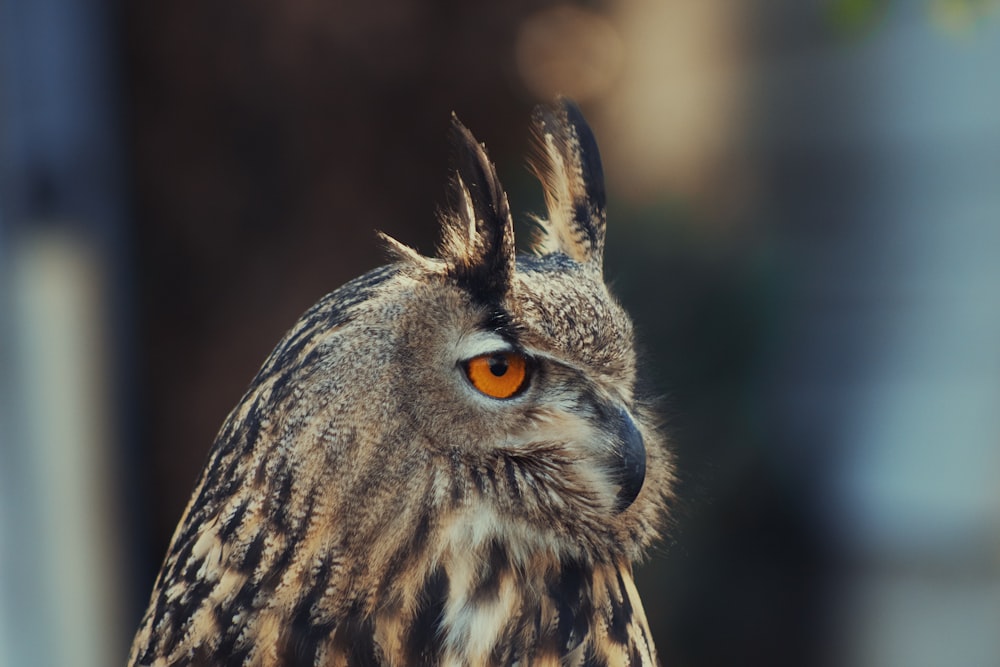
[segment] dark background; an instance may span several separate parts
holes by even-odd
[[[995,298],[1000,138],[1000,88],[988,69],[998,56],[997,13],[989,2],[652,2],[438,1],[89,3],[73,9],[50,0],[7,5],[2,260],[10,269],[7,405],[7,533],[17,538],[5,576],[11,589],[32,600],[1,615],[0,654],[15,663],[50,608],[31,595],[30,577],[45,577],[32,531],[44,517],[45,478],[33,476],[31,411],[19,410],[32,371],[18,317],[18,255],[35,238],[67,237],[96,267],[103,366],[96,369],[111,435],[96,444],[107,459],[91,535],[117,564],[104,590],[117,602],[103,655],[120,656],[137,622],[163,554],[216,431],[280,336],[319,296],[384,261],[375,229],[430,253],[448,174],[446,133],[452,111],[489,147],[519,221],[541,210],[540,190],[524,169],[530,109],[560,92],[577,98],[594,127],[605,158],[610,200],[606,275],[637,323],[646,381],[658,396],[678,466],[678,502],[668,534],[639,572],[639,584],[663,665],[929,664],[955,646],[976,665],[1000,659],[983,626],[1000,613],[996,599],[975,594],[996,586],[999,499],[980,472],[996,462],[999,365],[990,351],[1000,330]],[[953,644],[924,637],[950,622],[965,628]],[[938,458],[938,426],[954,456]],[[956,294],[979,304],[955,311]],[[36,664],[61,664],[53,649]]]

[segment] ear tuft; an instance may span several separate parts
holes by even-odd
[[[534,251],[542,255],[560,251],[579,263],[592,265],[600,270],[602,266],[606,223],[606,199],[601,161],[594,135],[579,109],[574,103],[561,97],[553,107],[537,106],[532,117],[538,155],[530,161],[530,167],[542,183],[549,219],[538,219],[541,233],[534,243]]]
[[[429,270],[433,270],[435,266],[439,261],[422,255],[417,251],[394,238],[383,232],[377,232],[379,239],[383,242],[388,253],[391,258],[399,261],[422,267]]]
[[[506,195],[484,148],[453,114],[451,133],[456,172],[451,189],[450,206],[443,216],[443,236],[440,248],[440,257],[450,264],[452,274],[479,300],[492,303],[500,301],[510,288],[515,262],[513,224]]]

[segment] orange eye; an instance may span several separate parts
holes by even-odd
[[[475,388],[484,394],[493,398],[504,399],[512,397],[524,388],[527,383],[527,361],[524,355],[516,352],[502,352],[477,356],[465,362],[464,367],[466,375]]]

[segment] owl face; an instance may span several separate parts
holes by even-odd
[[[531,530],[546,534],[557,528],[563,532],[580,531],[583,517],[594,522],[585,529],[605,533],[633,503],[645,484],[647,441],[656,441],[656,432],[647,425],[633,395],[635,372],[630,321],[593,272],[563,257],[519,259],[509,290],[494,302],[479,302],[441,266],[435,273],[399,278],[412,281],[413,291],[395,326],[403,332],[393,346],[406,373],[396,390],[399,413],[417,436],[415,446],[462,462],[451,473],[463,496],[485,483],[476,477],[476,470],[492,470],[498,460],[514,461],[508,497],[487,496],[484,500],[500,517],[515,521],[536,521]]]

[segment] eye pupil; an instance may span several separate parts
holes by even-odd
[[[492,374],[497,377],[502,377],[508,372],[508,361],[505,355],[495,355],[489,358],[489,369]]]

